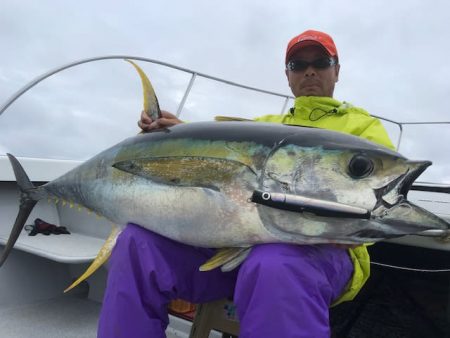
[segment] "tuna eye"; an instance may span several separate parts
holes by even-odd
[[[356,155],[350,160],[349,167],[349,171],[350,175],[354,178],[363,178],[369,176],[372,172],[374,167],[373,163],[369,158],[364,155],[358,154],[360,155]]]

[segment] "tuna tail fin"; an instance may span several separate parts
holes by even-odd
[[[18,160],[12,154],[7,154],[11,164],[21,193],[20,200],[20,208],[13,227],[0,259],[0,268],[6,260],[19,236],[22,229],[36,203],[43,197],[42,190],[33,185]]]
[[[74,282],[66,289],[65,288],[64,293],[68,292],[90,276],[107,261],[111,254],[113,248],[120,233],[120,231],[117,227],[113,227],[113,230],[100,250],[97,256],[91,264],[83,274]]]

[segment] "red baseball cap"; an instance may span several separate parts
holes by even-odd
[[[287,47],[286,54],[286,58],[285,62],[287,63],[290,57],[301,48],[312,45],[317,45],[322,47],[330,56],[334,57],[338,57],[337,49],[332,38],[327,34],[323,32],[312,30],[308,30],[291,39]]]

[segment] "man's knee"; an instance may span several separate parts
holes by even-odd
[[[253,247],[251,252],[243,264],[241,269],[249,271],[256,269],[262,273],[267,274],[272,274],[285,273],[291,269],[299,270],[300,274],[304,269],[304,267],[309,265],[313,262],[312,257],[313,256],[311,247],[287,244],[281,244],[276,243],[272,244],[264,244]]]

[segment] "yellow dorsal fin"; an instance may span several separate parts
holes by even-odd
[[[228,121],[252,121],[254,120],[248,119],[237,117],[219,116],[215,116],[215,121],[221,121],[219,122]]]
[[[161,113],[158,101],[155,93],[150,81],[145,73],[137,64],[130,60],[126,59],[127,62],[131,63],[138,73],[141,79],[143,91],[143,99],[144,97],[143,109],[146,113],[152,120],[156,120],[157,118],[161,117]]]
[[[218,249],[217,253],[206,262],[200,266],[199,271],[208,271],[223,265],[233,260],[241,255],[245,251],[249,248],[235,247],[230,248],[224,248]]]
[[[91,264],[83,274],[73,283],[64,291],[64,293],[68,292],[90,276],[102,265],[106,262],[110,255],[115,244],[117,238],[120,233],[120,231],[117,227],[113,227],[113,230],[100,250],[97,256]]]

